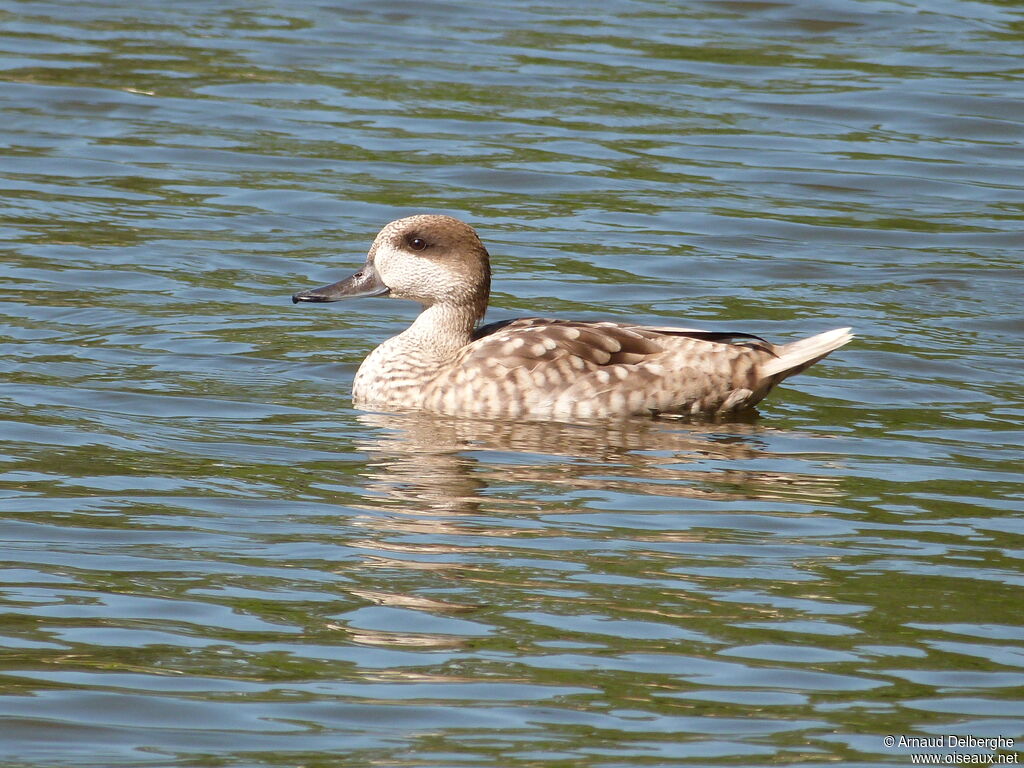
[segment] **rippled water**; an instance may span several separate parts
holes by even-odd
[[[3,543],[0,637],[0,762],[10,766],[322,765],[497,766],[837,763],[910,765],[909,748],[885,747],[885,734],[1003,736],[1024,742],[1024,660],[1021,388],[1024,14],[1015,2],[799,2],[411,3],[0,2],[0,248],[0,533]],[[418,210],[450,212],[477,225],[496,262],[492,319],[536,313],[747,330],[781,341],[852,324],[858,340],[772,396],[754,418],[720,424],[644,420],[611,425],[504,423],[358,413],[349,406],[351,376],[368,348],[407,324],[416,308],[383,300],[292,307],[290,293],[346,275],[386,221]]]

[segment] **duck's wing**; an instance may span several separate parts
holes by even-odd
[[[666,337],[685,338],[714,342],[724,344],[737,344],[749,348],[759,349],[774,357],[776,346],[761,337],[756,335],[742,332],[720,331],[706,331],[702,330],[671,327],[651,326],[627,326],[642,334],[655,338],[662,336]]]
[[[602,366],[639,363],[652,356],[663,353],[667,347],[657,342],[658,333],[645,333],[643,327],[609,322],[591,322],[537,318],[520,318],[489,324],[477,330],[463,362],[468,365],[485,360],[490,364],[499,364],[506,367],[533,370],[539,365],[560,360],[574,360],[567,371],[594,370]]]
[[[480,408],[488,410],[498,401],[508,414],[524,413],[565,417],[618,416],[683,410],[697,412],[736,407],[755,397],[758,364],[771,358],[770,344],[741,334],[721,333],[682,328],[662,328],[616,323],[526,318],[486,325],[463,350],[454,366],[456,383],[470,387],[479,398]],[[742,339],[732,344],[725,339]]]
[[[847,328],[779,347],[751,334],[598,322],[525,318],[491,324],[480,329],[454,365],[456,382],[467,385],[479,398],[481,411],[490,409],[490,404],[501,403],[508,416],[523,413],[570,418],[669,412],[691,413],[725,411],[750,407],[763,398],[777,382],[803,369],[850,339]]]
[[[639,352],[635,340],[637,336],[654,342],[656,347],[644,347],[652,353],[665,351],[672,338],[686,338],[728,344],[739,344],[775,355],[775,346],[759,336],[741,332],[715,331],[669,326],[646,326],[605,321],[601,322],[561,320],[546,318],[519,318],[494,322],[477,329],[473,336],[474,342],[503,332],[516,334],[515,338],[520,338],[520,332],[531,329],[536,330],[541,329],[552,338],[564,338],[580,332],[584,344],[596,341],[600,350],[609,345],[592,335],[596,331],[599,337],[614,338],[626,344],[630,351]],[[619,359],[610,362],[625,362]],[[598,364],[609,364],[594,360]],[[565,331],[570,328],[576,331]]]
[[[675,327],[641,326],[632,324],[609,321],[582,321],[535,317],[500,320],[480,327],[473,333],[473,339],[477,340],[502,330],[518,330],[532,328],[558,326],[642,329],[658,333],[671,334],[686,334],[691,333],[704,334],[709,332],[698,329]]]

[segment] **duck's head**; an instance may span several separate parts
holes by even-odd
[[[458,219],[442,215],[416,215],[391,222],[379,232],[369,250],[365,265],[354,274],[336,283],[294,294],[293,302],[328,302],[357,297],[382,296],[414,300],[426,307],[441,304],[471,308],[481,316],[486,306],[490,287],[490,270],[488,253],[473,228]]]

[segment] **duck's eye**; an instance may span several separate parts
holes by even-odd
[[[421,251],[427,247],[427,243],[424,239],[417,237],[410,239],[409,244],[412,249],[416,251]]]

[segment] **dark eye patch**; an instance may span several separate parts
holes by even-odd
[[[412,236],[407,239],[408,246],[415,251],[422,251],[426,249],[428,245],[425,239],[417,236]]]

